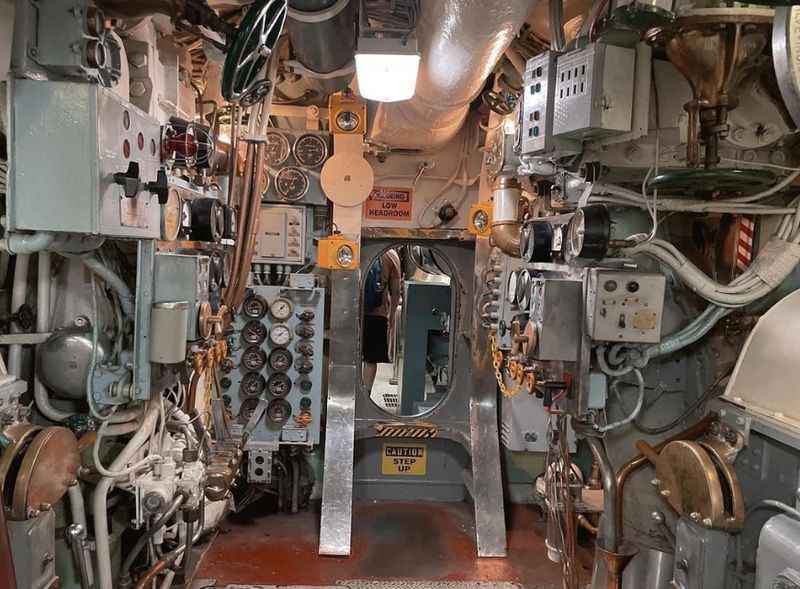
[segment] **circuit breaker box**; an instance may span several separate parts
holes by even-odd
[[[16,80],[10,85],[12,90],[10,185],[8,207],[8,230],[47,230],[121,238],[159,238],[161,233],[161,208],[156,196],[143,189],[134,196],[126,196],[123,186],[115,182],[114,175],[128,173],[133,163],[142,182],[156,181],[160,165],[160,124],[138,108],[124,101],[113,92],[94,84],[71,82]]]
[[[661,338],[661,329],[666,282],[665,275],[650,273],[595,270],[590,273],[589,280],[588,307],[588,322],[591,327],[591,337],[596,341],[644,343],[659,343]]]

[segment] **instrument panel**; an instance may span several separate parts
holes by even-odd
[[[320,173],[323,165],[330,155],[330,137],[328,133],[303,130],[275,129],[267,133],[266,180],[262,188],[264,202],[321,205],[326,205],[327,201],[320,184]]]

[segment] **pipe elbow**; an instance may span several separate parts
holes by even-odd
[[[494,224],[491,229],[491,239],[493,244],[506,254],[513,257],[521,258],[521,224],[517,222],[507,222],[500,224]]]
[[[521,223],[519,219],[519,204],[522,194],[518,181],[512,177],[500,177],[493,193],[493,214],[491,230],[491,239],[493,244],[508,255],[517,258],[521,258]]]
[[[8,234],[2,241],[0,248],[4,249],[10,254],[30,254],[40,252],[49,248],[55,242],[55,234],[46,232],[37,232],[32,234],[12,233]]]

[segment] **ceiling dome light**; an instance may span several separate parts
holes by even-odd
[[[416,39],[412,38],[405,41],[397,38],[371,38],[361,37],[359,41],[355,61],[359,92],[363,98],[380,102],[393,102],[407,100],[414,96],[420,60]]]

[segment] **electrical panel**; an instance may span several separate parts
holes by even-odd
[[[158,122],[105,88],[87,83],[14,80],[13,87],[11,130],[11,184],[9,192],[8,230],[39,230],[101,235],[106,237],[158,239],[161,235],[161,207],[155,194],[137,188],[133,196],[122,183],[138,181],[144,183],[157,181],[160,168],[160,126]]]
[[[154,278],[154,304],[167,302],[186,301],[189,306],[189,316],[187,334],[187,341],[193,341],[199,339],[199,319],[200,308],[203,303],[208,303],[210,291],[219,289],[219,285],[212,285],[210,269],[211,265],[209,256],[175,254],[171,253],[159,253],[155,255]]]
[[[286,264],[300,265],[305,263],[307,229],[305,208],[301,206],[275,205],[266,205],[261,208],[255,252],[253,263]]]
[[[630,131],[632,122],[634,82],[635,50],[603,44],[598,42],[576,51],[558,57],[555,80],[553,132],[555,136],[576,139],[596,138]]]
[[[243,304],[241,313],[236,320],[231,362],[224,377],[225,399],[236,422],[237,436],[254,418],[254,425],[249,439],[251,444],[279,444],[312,445],[319,443],[322,408],[322,384],[324,309],[325,292],[323,288],[299,286],[304,282],[292,280],[289,286],[252,286]]]
[[[323,206],[327,205],[327,199],[321,187],[320,174],[323,165],[331,155],[330,144],[330,133],[324,132],[301,130],[282,129],[267,131],[267,162],[269,179],[263,193],[263,202],[314,205]]]
[[[664,275],[647,273],[595,270],[590,273],[589,282],[589,303],[588,308],[592,339],[598,341],[640,343],[658,343],[661,338],[661,329],[666,280]]]
[[[535,278],[531,280],[530,305],[530,318],[536,329],[536,344],[532,356],[537,360],[577,361],[581,338],[581,312],[583,301],[583,281],[564,279],[553,279]]]
[[[549,50],[528,60],[524,76],[524,93],[522,109],[521,155],[538,155],[557,151],[563,154],[580,152],[579,143],[553,137],[553,132],[557,67],[556,62],[558,54]]]

